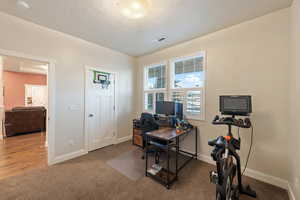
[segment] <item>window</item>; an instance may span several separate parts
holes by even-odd
[[[187,119],[195,119],[204,120],[204,105],[205,71],[205,67],[204,63],[205,57],[203,52],[191,56],[179,58],[174,59],[170,61],[168,65],[164,64],[155,65],[145,68],[144,101],[145,99],[144,110],[150,112],[155,112],[155,101],[167,100],[179,102],[183,104],[184,108],[184,114]]]
[[[184,107],[185,115],[188,119],[199,119],[204,120],[204,92],[205,82],[204,59],[204,53],[200,53],[193,56],[186,57],[175,59],[170,62],[170,86],[171,100],[182,103]]]
[[[164,65],[157,65],[159,66],[149,67],[147,68],[145,76],[146,76],[146,88],[147,90],[160,89],[165,89],[166,70],[166,66]]]
[[[196,88],[203,87],[204,83],[203,61],[203,57],[195,57],[197,58],[192,58],[185,60],[180,60],[176,61],[173,63],[174,67],[174,73],[173,75],[174,79],[173,83],[172,88]]]
[[[155,110],[155,102],[158,101],[162,101],[166,100],[166,64],[160,64],[151,66],[145,68],[144,79],[145,79],[144,84],[144,101],[145,99],[144,106],[144,110],[150,112],[154,112]]]

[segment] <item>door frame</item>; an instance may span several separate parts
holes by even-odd
[[[89,153],[89,136],[87,128],[88,126],[88,115],[89,115],[87,107],[87,103],[88,93],[87,94],[88,86],[88,77],[89,73],[87,73],[91,70],[94,70],[106,72],[111,73],[115,75],[115,80],[114,87],[115,85],[114,92],[114,107],[115,105],[114,114],[114,139],[113,137],[114,142],[113,144],[117,143],[118,134],[117,123],[118,125],[118,120],[117,116],[118,110],[117,100],[118,98],[117,94],[118,86],[118,79],[119,75],[118,72],[111,70],[107,70],[106,68],[100,67],[95,67],[85,66],[84,78],[85,82],[84,95],[84,128],[85,148],[85,152]]]
[[[48,165],[50,165],[54,163],[55,157],[55,68],[56,62],[54,59],[36,56],[30,55],[20,52],[2,49],[0,49],[0,55],[5,56],[12,56],[27,59],[48,63],[47,83],[48,89],[48,103],[47,118],[46,145],[48,148]]]

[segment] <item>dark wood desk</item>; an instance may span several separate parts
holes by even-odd
[[[148,136],[162,140],[166,140],[165,141],[174,139],[175,138],[180,136],[181,135],[185,134],[190,131],[188,130],[182,130],[176,131],[176,129],[175,128],[167,127],[163,127],[165,128],[160,128],[160,129],[145,133],[148,135],[146,136]]]
[[[174,128],[167,127],[145,133],[146,139],[146,153],[145,157],[146,162],[145,175],[150,177],[154,179],[160,183],[166,186],[167,189],[169,189],[171,185],[178,179],[178,175],[179,171],[185,167],[192,159],[197,159],[198,149],[198,132],[197,127],[192,128],[187,130],[182,130],[178,131]],[[167,155],[167,165],[166,169],[163,168],[160,172],[154,175],[148,171],[148,154],[147,147],[148,149],[148,144],[155,145],[165,151]],[[187,134],[191,134],[193,131],[195,134],[195,153],[191,153],[180,149],[180,137]],[[170,171],[170,151],[175,148],[175,172]],[[190,158],[180,166],[178,164],[178,154],[183,154]],[[166,142],[166,145],[160,145],[150,142],[153,138],[161,140]]]

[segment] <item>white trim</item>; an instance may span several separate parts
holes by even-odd
[[[200,51],[198,52],[184,56],[183,56],[172,58],[169,61],[169,69],[170,67],[169,73],[170,81],[168,82],[170,90],[175,90],[188,89],[186,90],[198,89],[199,87],[187,88],[175,88],[173,84],[174,82],[174,75],[173,77],[174,71],[174,63],[179,61],[190,60],[188,59],[193,59],[196,57],[203,57],[203,62],[204,80],[204,87],[200,87],[200,88],[205,88],[206,84],[206,52],[204,51]]]
[[[188,120],[205,121],[206,117],[206,108],[205,110],[206,103],[205,105],[206,99],[206,94],[207,76],[206,78],[207,64],[206,51],[202,50],[203,51],[198,51],[192,54],[187,55],[168,59],[168,61],[156,62],[158,63],[151,64],[147,64],[143,65],[143,72],[142,91],[143,91],[142,96],[142,106],[141,110],[145,112],[154,112],[155,110],[155,103],[153,106],[153,111],[146,110],[145,107],[145,101],[146,103],[145,94],[148,93],[153,93],[155,96],[155,93],[161,92],[165,93],[165,99],[167,100],[171,100],[172,96],[172,92],[177,91],[182,91],[186,94],[187,91],[196,91],[200,90],[201,92],[201,111],[200,115],[188,115],[184,112]],[[193,88],[173,88],[172,84],[174,79],[173,75],[174,69],[173,64],[175,61],[191,59],[196,57],[203,57],[203,61],[204,85],[203,87]],[[148,68],[160,66],[161,65],[166,65],[166,83],[165,88],[155,89],[149,89],[145,88],[147,83],[147,76]]]
[[[160,62],[146,65],[143,66],[143,74],[142,89],[143,93],[142,100],[142,106],[141,110],[145,112],[154,112],[155,110],[155,103],[154,101],[153,104],[153,111],[147,110],[145,108],[145,94],[148,93],[152,93],[154,94],[154,98],[153,100],[155,101],[155,94],[158,93],[164,93],[165,95],[165,99],[167,99],[168,92],[167,88],[168,84],[168,61],[164,61]],[[165,70],[165,88],[149,89],[146,88],[147,81],[148,79],[148,70],[146,69],[157,67],[162,65],[165,65],[166,69]]]
[[[95,67],[85,66],[85,71],[84,75],[85,85],[84,95],[85,99],[84,100],[84,111],[85,115],[84,116],[84,130],[85,146],[85,150],[87,153],[89,149],[88,142],[89,138],[87,128],[88,125],[87,122],[88,115],[86,102],[87,96],[88,78],[87,80],[89,70],[93,70],[102,71],[114,74],[115,75],[114,94],[114,104],[115,108],[114,113],[114,136],[113,140],[116,141],[117,141],[118,135],[118,128],[117,130],[118,120],[117,116],[118,112],[118,103],[117,105],[118,94],[117,96],[118,87],[119,73],[115,71],[108,70],[104,68],[100,67]]]
[[[206,63],[207,65],[206,58],[206,52],[204,51],[199,51],[188,55],[172,58],[169,60],[169,73],[168,75],[169,79],[168,84],[169,91],[168,89],[169,95],[169,100],[171,100],[172,96],[172,92],[184,92],[185,97],[187,93],[187,91],[196,91],[200,90],[201,92],[201,100],[200,105],[201,111],[200,115],[195,116],[191,115],[188,115],[185,111],[186,108],[184,108],[184,115],[185,113],[187,119],[190,120],[205,121],[205,110],[206,105],[205,103],[206,89],[207,81],[206,72],[207,68]],[[203,59],[203,68],[204,78],[203,83],[204,81],[204,85],[203,87],[183,88],[174,88],[174,63],[180,61],[187,60],[195,58],[196,57],[202,57]]]
[[[289,183],[288,181],[281,178],[276,177],[271,175],[260,172],[249,168],[247,168],[245,172],[245,175],[252,178],[256,179],[263,182],[271,184],[286,190],[288,189],[288,185]],[[242,167],[243,169],[243,166]]]
[[[271,175],[260,172],[259,171],[247,168],[245,172],[246,177],[247,176],[263,182],[279,187],[283,189],[288,190],[288,192],[292,191],[289,187],[289,183],[288,181]],[[207,163],[209,164],[216,165],[214,161],[213,161],[211,157],[203,154],[198,154],[198,155],[197,159]],[[184,150],[188,152],[192,153],[191,151],[183,149]],[[241,167],[244,168],[244,166]],[[291,193],[292,195],[292,192]]]
[[[174,62],[179,61],[186,60],[196,57],[201,56],[206,57],[206,51],[202,50],[200,51],[199,51],[189,54],[181,56],[174,57],[168,60],[171,62]]]
[[[81,149],[81,150],[74,152],[73,152],[59,156],[54,159],[50,164],[51,165],[52,165],[66,161],[80,156],[86,155],[88,152],[84,150],[86,149]]]
[[[292,200],[296,200],[292,187],[290,183],[288,183],[288,191],[289,199]]]
[[[48,120],[47,125],[47,129],[46,142],[48,145],[48,165],[50,165],[55,159],[55,66],[56,62],[55,60],[42,57],[40,57],[29,55],[22,53],[8,50],[0,49],[0,55],[9,56],[19,57],[42,62],[47,63],[48,63],[47,85],[48,87],[48,103],[47,118]]]
[[[288,188],[288,181],[277,177],[260,172],[259,171],[248,168],[247,168],[245,172],[246,177],[247,176],[263,182],[268,183],[287,190]],[[210,164],[215,165],[215,163],[210,156],[199,154],[198,157],[198,159],[202,161]],[[244,166],[241,167],[244,168]]]
[[[167,75],[168,62],[164,61],[159,63],[149,65],[145,65],[143,68],[143,75],[144,79],[143,84],[144,82],[143,86],[143,90],[146,91],[151,91],[162,90],[166,90],[167,88],[165,84],[165,88],[158,88],[150,89],[146,88],[146,84],[148,79],[148,69],[153,68],[159,67],[160,66],[164,66],[166,67],[165,72],[166,77],[165,77],[166,79]],[[167,84],[167,83],[168,82],[164,83]]]
[[[6,119],[4,117],[5,113],[5,109],[3,105],[0,105],[0,114],[1,112],[3,114],[3,118],[1,122],[0,120],[1,125],[1,129],[0,130],[1,131],[0,134],[0,140],[3,140],[5,137],[5,129],[4,122],[2,122]]]
[[[130,140],[132,140],[132,135],[128,135],[130,136],[126,136],[121,138],[117,138],[114,144],[117,144],[129,141]]]

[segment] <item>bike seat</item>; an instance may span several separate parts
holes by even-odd
[[[215,139],[209,141],[208,144],[208,145],[212,146],[221,147],[219,148],[224,147],[225,147],[226,141],[224,137],[222,136],[220,136]]]

